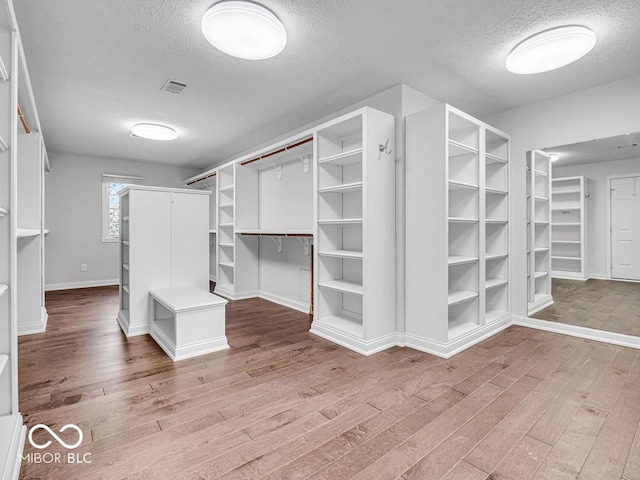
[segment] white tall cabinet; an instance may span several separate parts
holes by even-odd
[[[448,357],[509,325],[511,320],[508,277],[509,265],[509,175],[510,136],[448,105],[443,105],[406,117],[406,321],[405,345],[441,356]]]
[[[527,244],[528,284],[528,315],[533,314],[553,304],[551,278],[551,160],[550,155],[540,150],[527,152],[527,226],[528,240]]]
[[[585,280],[589,278],[587,261],[588,255],[587,232],[586,223],[587,217],[588,180],[583,176],[576,176],[572,177],[552,178],[551,203],[551,248],[552,278]]]
[[[367,107],[319,126],[314,136],[316,245],[315,252],[315,312],[311,332],[361,353],[369,355],[398,343],[395,315],[395,117]]]
[[[149,334],[152,306],[149,290],[176,287],[196,287],[208,291],[209,275],[209,191],[164,188],[133,185],[124,189],[120,194],[121,221],[120,250],[120,307],[118,321],[126,336]]]

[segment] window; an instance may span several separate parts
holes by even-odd
[[[102,242],[115,242],[119,241],[120,217],[119,192],[128,185],[135,184],[141,184],[144,178],[130,176],[103,174],[102,185]]]

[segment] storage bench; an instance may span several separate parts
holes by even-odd
[[[177,287],[152,290],[150,294],[153,304],[150,335],[173,361],[177,361],[229,348],[225,334],[225,307],[228,301],[197,287]]]

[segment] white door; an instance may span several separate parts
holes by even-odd
[[[640,280],[640,176],[611,179],[611,256],[612,260],[611,271],[611,278],[635,280]]]

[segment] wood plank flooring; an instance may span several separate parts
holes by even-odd
[[[147,335],[126,339],[116,324],[118,289],[108,287],[47,293],[49,324],[47,333],[20,338],[20,405],[28,427],[43,422],[57,432],[68,423],[77,424],[85,434],[82,444],[72,452],[92,463],[67,463],[67,451],[42,429],[33,434],[37,442],[54,441],[45,451],[26,444],[25,453],[62,453],[64,461],[47,464],[24,460],[21,472],[22,479],[315,479],[526,480],[531,479],[640,480],[640,352],[515,326],[448,360],[398,347],[366,358],[310,334],[308,316],[258,299],[228,303],[227,328],[231,349],[174,364]],[[72,444],[78,435],[68,430],[58,435]]]
[[[586,281],[553,279],[552,283],[553,305],[531,316],[545,320],[626,334],[640,336],[640,283],[591,279]]]

